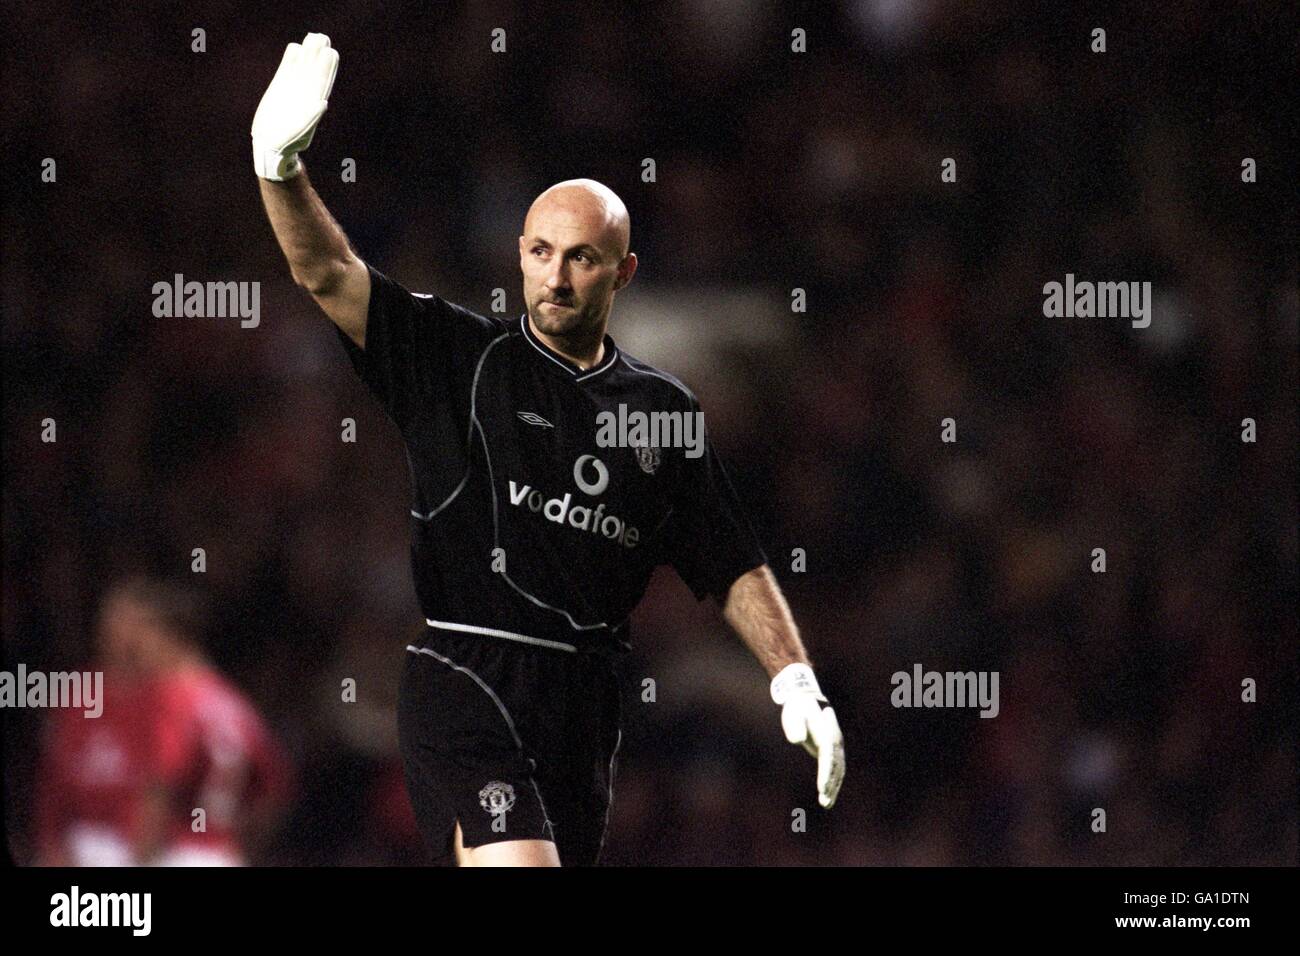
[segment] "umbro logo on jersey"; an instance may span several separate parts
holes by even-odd
[[[550,422],[533,412],[517,411],[517,417],[528,424],[546,427],[554,427]]]

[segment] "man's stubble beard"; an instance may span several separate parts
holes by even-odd
[[[597,338],[601,324],[598,313],[592,314],[585,309],[571,308],[559,314],[544,309],[543,304],[546,300],[542,299],[537,302],[530,316],[536,328],[546,335],[561,339],[567,339],[576,342]]]

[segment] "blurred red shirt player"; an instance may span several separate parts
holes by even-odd
[[[86,718],[81,710],[53,710],[39,783],[36,836],[43,864],[81,866],[178,865],[241,865],[267,833],[286,801],[290,784],[289,762],[250,703],[206,661],[197,642],[203,629],[200,607],[191,594],[168,583],[133,577],[112,587],[104,599],[98,623],[98,667],[104,671],[104,708],[100,718]]]

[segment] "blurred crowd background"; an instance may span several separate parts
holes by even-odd
[[[664,568],[636,615],[607,864],[1294,864],[1297,846],[1295,753],[1297,341],[1294,135],[1284,109],[1296,76],[1288,5],[1072,6],[1027,15],[1008,3],[864,0],[812,5],[706,0],[569,8],[518,3],[261,6],[215,2],[157,9],[35,0],[7,18],[4,86],[3,341],[4,348],[3,625],[5,670],[88,667],[104,590],[132,571],[188,580],[211,604],[206,655],[255,706],[292,764],[293,798],[254,863],[397,864],[424,860],[401,779],[393,707],[404,646],[421,625],[408,566],[408,477],[399,437],[354,376],[326,319],[292,282],[259,203],[247,128],[286,43],[322,30],[342,55],[330,108],[304,161],[319,192],[363,258],[402,283],[486,313],[500,287],[510,316],[523,311],[516,240],[530,200],[552,182],[584,175],[605,182],[626,200],[641,271],[615,304],[611,333],[625,350],[681,376],[697,393],[847,735],[848,781],[831,814],[816,807],[813,760],[784,741],[763,673],[717,616]],[[13,858],[30,863],[45,712],[5,711],[5,826]],[[890,674],[924,668],[1000,672],[1000,714],[892,708]],[[1044,283],[1078,279],[1153,282],[1154,321],[1043,317]],[[185,279],[261,282],[261,320],[154,318],[152,285]],[[343,417],[359,421],[356,444],[339,441]],[[807,53],[790,52],[792,28],[807,29]],[[1107,30],[1107,53],[1090,51],[1092,28]],[[189,573],[194,547],[206,549],[207,572]],[[57,160],[57,182],[40,181],[42,158]],[[1242,679],[1257,681],[1258,703],[1242,703]],[[1242,158],[1255,159],[1259,181],[1242,183]],[[489,51],[495,27],[506,30],[507,53]],[[956,159],[957,182],[940,182],[944,158]],[[40,441],[43,419],[57,422],[57,443]],[[1107,810],[1107,833],[1090,829],[1095,807]],[[356,704],[339,698],[346,677],[357,680]]]

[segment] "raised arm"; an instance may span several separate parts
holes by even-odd
[[[370,273],[309,182],[298,154],[306,149],[327,106],[339,59],[325,34],[308,34],[302,44],[289,43],[277,72],[259,104],[251,129],[255,170],[258,176],[264,205],[295,282],[309,292],[333,322],[359,346],[364,348],[366,320],[370,293]]]
[[[359,346],[364,348],[366,323],[370,292],[369,270],[352,249],[343,231],[327,210],[302,169],[298,175],[282,182],[259,180],[263,203],[279,244],[286,257],[295,283],[310,293],[330,319]]]

